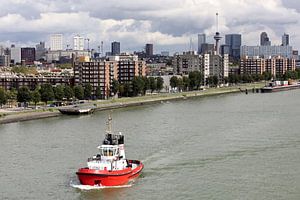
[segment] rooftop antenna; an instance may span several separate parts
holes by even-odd
[[[223,38],[220,36],[219,29],[219,25],[218,21],[219,15],[220,14],[216,13],[216,33],[214,37],[214,38],[216,42],[215,47],[215,51],[216,55],[219,55],[219,41]]]
[[[108,120],[106,124],[107,124],[107,128],[106,133],[112,133],[112,121],[111,112],[109,112],[109,115]]]
[[[103,45],[104,47],[104,43],[105,42],[101,41],[101,48],[100,46],[101,50],[101,56],[104,56],[104,50]]]
[[[218,15],[220,14],[216,13],[216,32],[219,32],[219,16]]]

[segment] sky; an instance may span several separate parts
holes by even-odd
[[[206,33],[209,42],[213,42],[213,36],[216,31],[215,13],[219,12],[219,30],[222,36],[231,33],[237,33],[242,34],[242,45],[258,45],[260,33],[264,31],[268,33],[273,45],[281,45],[281,36],[285,33],[290,34],[290,43],[296,49],[300,49],[300,3],[296,0],[170,0],[5,0],[1,0],[0,15],[0,45],[9,46],[13,43],[19,46],[33,46],[40,41],[45,41],[48,47],[49,35],[55,33],[62,33],[64,37],[64,45],[72,44],[72,37],[78,34],[90,40],[90,47],[97,49],[103,40],[105,51],[110,51],[110,42],[115,41],[121,41],[121,51],[131,52],[143,50],[145,43],[153,43],[155,54],[162,51],[179,52],[190,50],[190,42],[192,38],[192,49],[197,50],[197,33]]]

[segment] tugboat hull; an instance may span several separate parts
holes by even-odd
[[[86,168],[82,168],[78,170],[77,175],[81,184],[84,185],[96,186],[94,185],[103,186],[116,186],[125,185],[131,180],[137,178],[140,174],[144,166],[140,161],[133,160],[129,160],[129,164],[135,164],[138,166],[133,169],[129,167],[123,170],[112,171],[102,170],[97,170]]]

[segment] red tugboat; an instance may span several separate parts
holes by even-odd
[[[97,186],[118,186],[125,185],[131,180],[139,176],[144,166],[140,161],[134,160],[127,160],[125,156],[124,141],[124,137],[121,133],[117,134],[112,133],[112,119],[110,115],[107,123],[108,127],[105,136],[105,138],[100,146],[98,146],[99,152],[100,153],[88,159],[87,167],[79,169],[76,173],[82,185]]]

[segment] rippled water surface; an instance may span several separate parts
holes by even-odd
[[[114,125],[115,130],[122,131],[125,136],[127,158],[143,160],[145,166],[142,175],[131,187],[90,190],[76,189],[70,185],[78,183],[75,173],[78,168],[85,166],[86,159],[97,152],[96,146],[103,140],[107,112],[100,112],[90,116],[72,117],[68,116],[4,125],[0,125],[0,199],[223,199],[300,199],[300,90],[268,94],[235,94],[168,102],[155,105],[122,109],[113,111]]]

